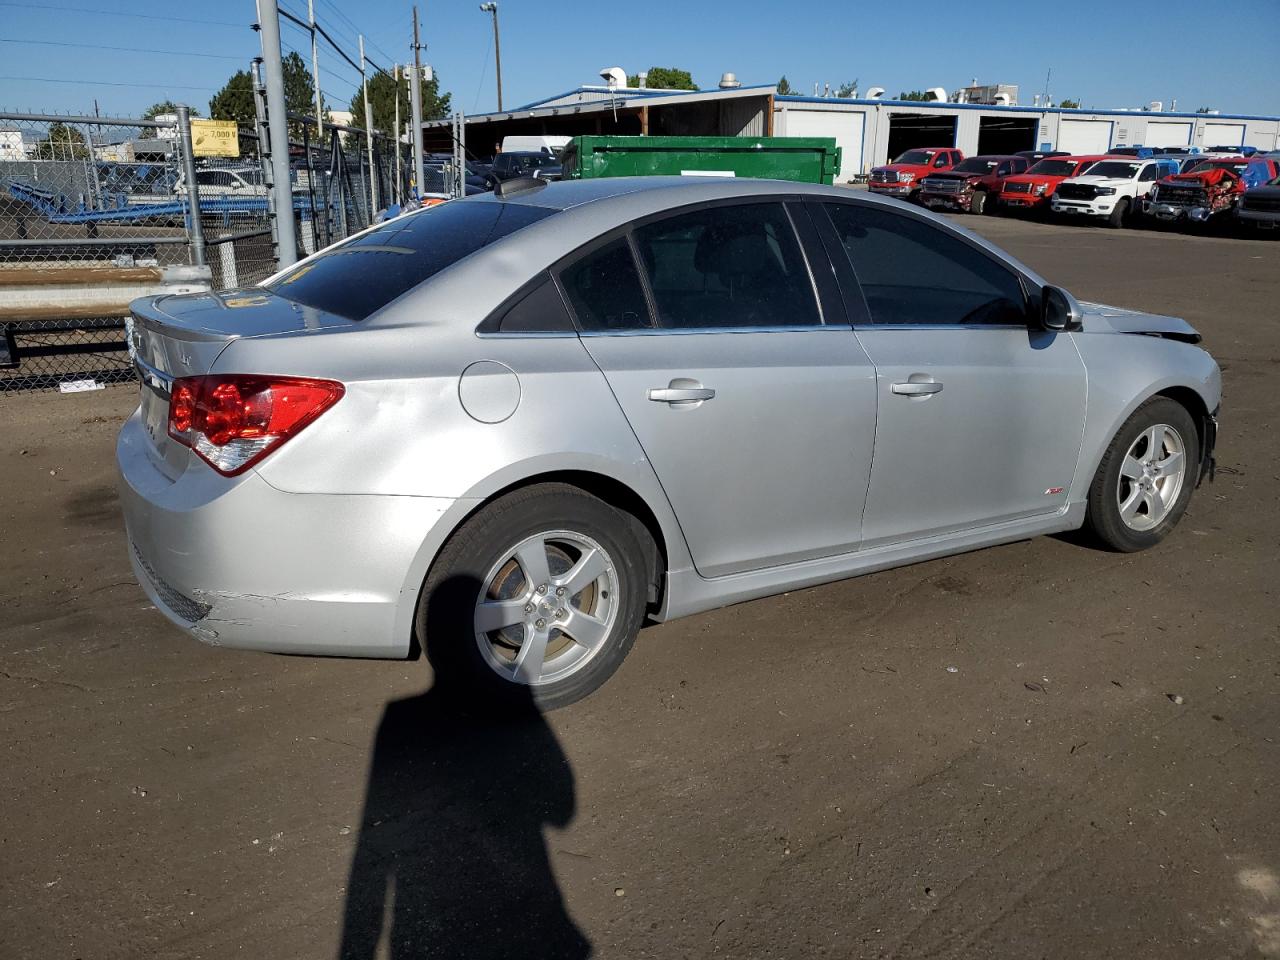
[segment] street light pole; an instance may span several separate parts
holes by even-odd
[[[491,13],[492,17],[495,51],[495,60],[497,91],[497,108],[500,113],[503,109],[502,80],[498,10],[498,2],[486,2],[480,4],[480,10]]]

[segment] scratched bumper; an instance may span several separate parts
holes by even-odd
[[[407,656],[411,639],[403,626],[417,596],[405,577],[431,529],[455,501],[436,498],[283,493],[252,472],[228,480],[198,462],[172,482],[152,464],[137,414],[122,429],[117,446],[120,494],[135,576],[152,602],[171,621],[198,640],[215,645],[277,652],[372,657]]]

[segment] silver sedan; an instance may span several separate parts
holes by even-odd
[[[1101,544],[1126,552],[1154,546],[1172,531],[1213,457],[1220,371],[1185,321],[1078,302],[993,246],[931,214],[844,190],[771,181],[646,178],[567,182],[511,181],[497,192],[406,215],[324,250],[252,289],[138,300],[128,335],[142,383],[141,405],[119,434],[118,458],[131,554],[138,580],[159,609],[194,637],[211,644],[293,653],[402,658],[424,648],[439,672],[496,699],[560,706],[589,694],[619,667],[643,624],[943,555],[1087,525]]]

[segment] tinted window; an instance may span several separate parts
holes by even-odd
[[[503,333],[573,331],[573,325],[559,291],[549,276],[544,275],[540,283],[522,297],[504,313],[496,326]]]
[[[1144,168],[1139,177],[1139,182],[1147,182],[1157,180],[1161,169],[1156,165],[1152,164]]]
[[[1139,164],[1123,161],[1107,161],[1103,160],[1088,169],[1089,176],[1094,176],[1125,179],[1133,179],[1139,171]]]
[[[813,326],[821,323],[810,278],[787,214],[779,202],[715,207],[660,220],[635,229],[636,246],[646,270],[658,315],[656,326],[667,328]]]
[[[411,288],[476,251],[528,225],[553,214],[554,210],[521,204],[481,201],[452,201],[409,216],[398,217],[299,266],[271,284],[268,289],[287,299],[354,320],[364,319]]]
[[[1043,159],[1032,166],[1028,172],[1034,174],[1052,176],[1070,176],[1075,169],[1075,161],[1052,159]]]
[[[847,204],[826,205],[863,291],[873,322],[885,324],[1026,324],[1025,298],[1017,275],[980,250],[926,222],[891,212]]]
[[[652,326],[642,286],[627,239],[620,238],[572,263],[560,273],[560,281],[582,329],[590,331],[605,331],[647,328]]]

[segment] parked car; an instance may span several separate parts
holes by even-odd
[[[869,175],[868,186],[870,191],[876,195],[916,199],[920,190],[919,182],[927,175],[952,169],[964,159],[963,152],[953,148],[922,148],[905,151],[891,164],[874,167]]]
[[[1044,159],[1048,158],[1068,156],[1069,151],[1055,151],[1025,150],[1023,151],[1017,151],[1014,155],[1026,158],[1032,165]]]
[[[535,176],[547,179],[559,179],[562,171],[559,160],[553,155],[547,152],[521,151],[499,153],[495,158],[487,178],[489,188],[495,187],[498,183],[514,178]]]
[[[116,451],[134,573],[154,604],[192,637],[221,646],[345,656],[406,657],[419,643],[450,681],[490,699],[558,706],[584,697],[619,668],[645,618],[663,620],[902,564],[1084,526],[1113,550],[1144,550],[1169,536],[1213,458],[1220,371],[1185,321],[1078,302],[989,243],[928,212],[838,188],[767,180],[645,177],[555,182],[459,200],[383,223],[285,269],[256,288],[135,301],[130,341],[143,382],[141,406],[123,425]]]
[[[1140,210],[1141,201],[1160,177],[1177,172],[1179,164],[1171,158],[1136,159],[1112,157],[1098,161],[1084,174],[1062,182],[1056,189],[1051,199],[1051,211],[1056,215],[1076,217],[1103,218],[1108,226],[1115,228],[1122,226],[1132,211]]]
[[[1102,159],[1102,155],[1085,156],[1057,156],[1044,159],[1034,164],[1024,173],[1011,176],[1004,180],[998,199],[1001,206],[1010,211],[1047,211],[1052,196],[1058,184],[1067,179],[1084,173],[1093,164]]]
[[[1138,145],[1120,146],[1111,148],[1107,153],[1112,156],[1118,156],[1131,157],[1143,159],[1151,158],[1157,155],[1157,149]]]
[[[1280,228],[1280,176],[1268,183],[1250,190],[1241,197],[1236,209],[1237,219],[1246,226],[1268,230]]]
[[[967,158],[949,171],[931,174],[921,182],[920,202],[929,208],[951,209],[978,214],[995,211],[997,196],[1005,179],[1012,175],[1025,172],[1030,162],[1024,157],[1012,155],[982,155]]]
[[[195,178],[200,198],[221,198],[246,197],[265,198],[268,192],[263,180],[261,168],[254,165],[234,168],[203,168],[195,170]],[[173,187],[174,192],[181,195],[186,193],[186,178],[184,173],[179,173]]]
[[[1230,215],[1246,188],[1243,174],[1251,162],[1242,157],[1234,158],[1204,159],[1186,171],[1161,178],[1142,202],[1142,212],[1163,221],[1189,221],[1202,223],[1222,214]]]
[[[1208,153],[1224,155],[1238,155],[1248,157],[1252,156],[1259,152],[1257,146],[1233,145],[1220,145],[1207,148]]]

